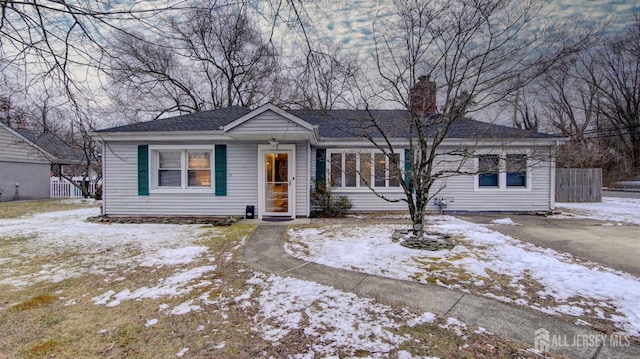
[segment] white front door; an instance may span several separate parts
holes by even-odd
[[[260,145],[259,148],[259,201],[259,218],[266,216],[278,216],[295,217],[295,145],[280,145],[276,146],[266,145]]]

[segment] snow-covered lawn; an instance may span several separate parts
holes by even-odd
[[[431,283],[472,292],[502,301],[532,308],[545,313],[575,317],[576,324],[589,325],[606,330],[612,330],[614,325],[617,331],[638,337],[640,332],[640,280],[632,275],[607,268],[597,264],[577,260],[568,254],[528,244],[492,230],[490,225],[481,225],[468,222],[449,216],[429,216],[429,227],[431,231],[452,235],[457,244],[453,249],[433,252],[409,249],[391,241],[393,230],[406,228],[406,224],[341,224],[319,227],[290,229],[285,249],[293,256],[330,266],[400,279]],[[496,222],[503,224],[517,224],[510,220],[505,219]]]
[[[299,358],[359,356],[413,358],[460,351],[490,355],[495,351],[527,357],[539,357],[534,351],[474,328],[469,328],[454,318],[438,318],[430,313],[414,313],[406,309],[394,308],[319,284],[255,272],[241,262],[239,256],[251,227],[239,225],[224,228],[195,225],[125,224],[103,224],[84,221],[87,217],[99,215],[99,208],[92,207],[69,211],[46,213],[12,219],[0,219],[0,312],[3,316],[3,332],[12,334],[0,336],[0,358],[20,356],[25,353],[36,357],[63,356],[111,356],[179,357],[193,355],[203,357],[283,357]],[[32,303],[37,308],[22,312],[25,303]]]
[[[556,203],[556,207],[564,213],[557,215],[551,217],[553,218],[594,219],[619,223],[627,223],[640,225],[640,199],[609,197],[603,197],[601,203]],[[565,213],[567,211],[570,213]]]

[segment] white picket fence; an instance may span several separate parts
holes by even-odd
[[[50,179],[50,198],[83,198],[82,191],[64,178],[52,177]],[[89,181],[88,187],[91,194],[95,193],[96,181]]]

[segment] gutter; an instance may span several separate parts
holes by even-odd
[[[97,140],[104,141],[178,141],[182,140],[189,141],[197,140],[208,141],[214,140],[229,141],[234,139],[224,134],[224,131],[161,131],[147,132],[143,131],[137,132],[101,132],[97,131],[89,133],[91,137]]]

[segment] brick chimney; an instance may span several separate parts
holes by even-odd
[[[437,113],[436,100],[436,82],[430,80],[430,76],[419,76],[418,81],[410,91],[410,109],[415,116],[434,115]]]

